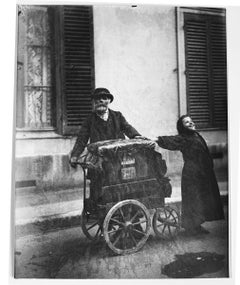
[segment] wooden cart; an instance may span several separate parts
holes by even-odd
[[[123,140],[122,139],[97,142],[88,146],[88,153],[85,157],[83,162],[78,162],[82,167],[84,175],[84,186],[83,197],[84,205],[82,215],[82,229],[85,235],[92,241],[98,241],[103,238],[110,248],[117,254],[124,254],[136,252],[143,246],[149,237],[152,225],[156,235],[161,238],[166,239],[171,239],[175,237],[179,229],[179,213],[174,209],[165,205],[164,199],[171,196],[171,185],[169,179],[165,176],[167,169],[166,164],[160,153],[154,151],[152,141],[139,139]],[[90,197],[87,197],[87,179],[90,179]],[[154,213],[151,221],[150,211]]]

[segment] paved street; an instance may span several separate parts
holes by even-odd
[[[227,206],[225,205],[226,220],[205,223],[203,226],[211,232],[209,234],[193,236],[185,236],[182,231],[174,241],[163,241],[158,239],[153,231],[144,247],[138,252],[134,254],[122,256],[115,255],[107,246],[104,241],[94,245],[84,236],[79,226],[57,230],[49,231],[44,234],[36,234],[21,236],[16,239],[15,260],[16,269],[15,276],[19,278],[93,278],[165,278],[180,277],[179,273],[185,270],[181,265],[193,266],[195,261],[195,267],[190,267],[186,269],[192,271],[189,277],[201,278],[228,277],[228,223]],[[177,255],[182,255],[182,262],[178,263],[171,263],[179,259]],[[195,256],[189,255],[191,253],[198,253]]]

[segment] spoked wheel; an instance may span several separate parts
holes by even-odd
[[[93,215],[89,214],[86,210],[83,210],[82,215],[81,224],[83,232],[84,233],[86,237],[95,242],[99,241],[99,240],[103,239],[102,229],[103,219],[100,219],[97,215]]]
[[[174,209],[168,206],[165,207],[156,209],[156,212],[154,213],[153,220],[153,228],[156,235],[161,238],[166,240],[173,239],[177,234],[180,228],[180,224],[179,213]]]
[[[150,234],[151,223],[149,211],[147,209],[143,204],[138,201],[134,200],[125,200],[118,203],[111,208],[107,214],[104,221],[103,226],[103,232],[105,240],[108,245],[115,253],[120,254],[127,254],[135,252],[139,250],[144,245],[148,238]]]

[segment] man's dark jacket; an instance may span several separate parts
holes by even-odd
[[[75,144],[73,149],[71,153],[71,157],[78,157],[83,151],[88,141],[91,143],[99,141],[114,139],[125,139],[124,133],[128,138],[133,138],[136,136],[140,136],[136,129],[135,129],[128,123],[124,117],[121,112],[115,111],[109,109],[109,116],[107,121],[105,121],[98,116],[95,112],[92,112],[83,123],[81,127]]]

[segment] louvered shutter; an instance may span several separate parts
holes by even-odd
[[[226,49],[226,30],[225,19],[222,17],[212,17],[211,20],[210,32],[211,34],[211,43],[212,77],[212,83],[213,105],[214,105],[213,112],[214,126],[222,126],[226,125],[227,121],[227,72]]]
[[[94,69],[93,46],[93,31],[92,6],[63,6],[63,59],[63,87],[64,103],[63,126],[64,134],[76,134],[82,122],[91,111],[92,107],[91,102],[91,94],[94,88]]]
[[[199,128],[221,127],[225,127],[227,120],[227,91],[226,68],[226,37],[224,17],[219,16],[185,13],[184,17],[186,63],[186,71],[188,106],[188,112]]]

